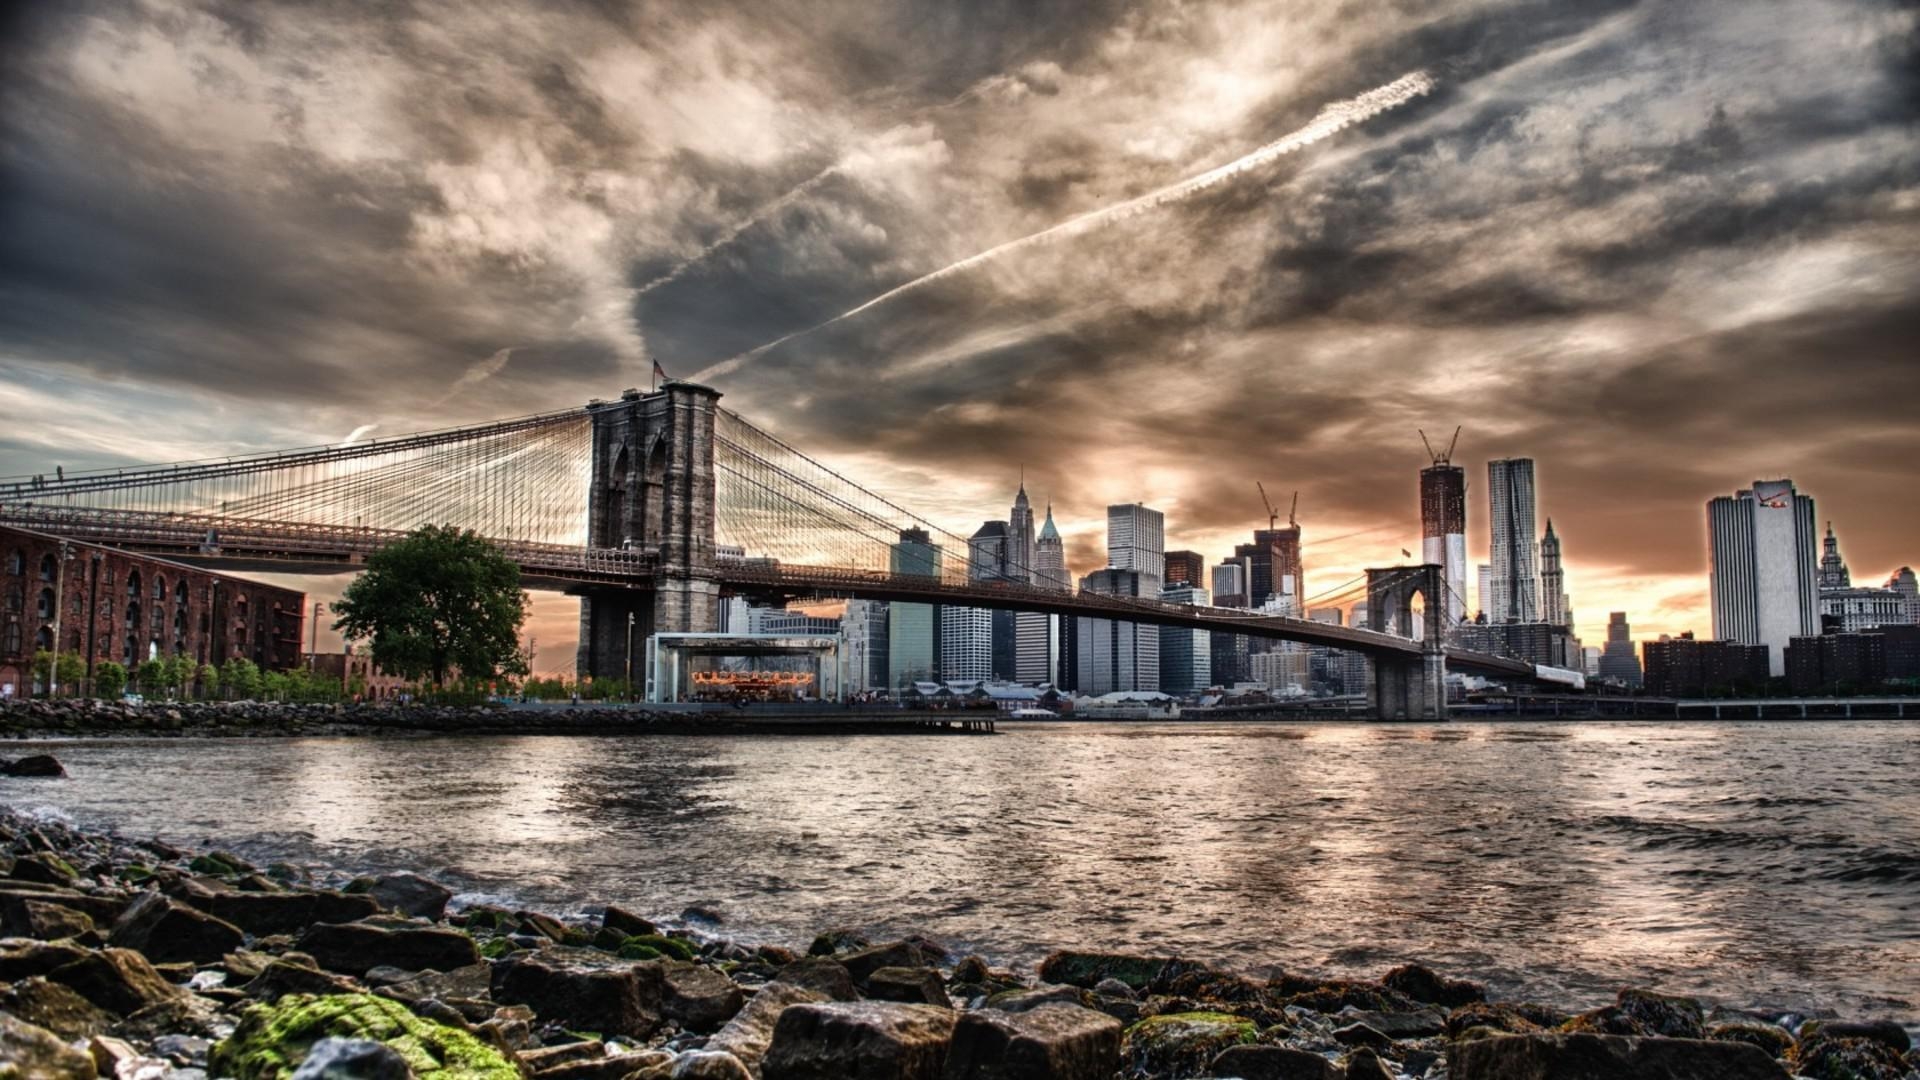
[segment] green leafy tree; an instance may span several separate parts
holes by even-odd
[[[46,692],[50,695],[52,690],[51,683],[51,677],[54,670],[55,657],[51,651],[42,649],[35,652],[32,659],[32,667],[33,677],[40,686],[46,688]]]
[[[157,659],[149,659],[138,664],[135,670],[135,678],[142,693],[149,695],[157,694],[164,688],[167,675],[165,664]]]
[[[78,653],[66,652],[58,655],[55,661],[54,669],[58,685],[68,694],[74,694],[80,689],[80,685],[86,674],[86,665]]]
[[[455,670],[471,680],[523,673],[518,634],[528,608],[517,565],[480,535],[451,526],[425,526],[368,557],[365,571],[351,584],[335,607],[333,628],[351,638],[370,641],[373,661],[383,670],[410,679],[427,679],[442,688]]]
[[[256,665],[248,659],[235,657],[226,661],[220,668],[219,679],[222,690],[229,698],[244,699],[253,697],[260,689],[260,673]]]
[[[220,681],[218,669],[208,662],[199,666],[197,673],[198,692],[196,696],[205,697],[215,693]]]
[[[95,694],[102,698],[112,699],[120,697],[126,686],[128,674],[125,666],[110,660],[97,663],[94,670],[93,686]]]

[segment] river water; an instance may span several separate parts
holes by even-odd
[[[1890,722],[1672,724],[1005,725],[999,737],[899,736],[74,741],[53,747],[72,773],[67,781],[0,781],[0,799],[88,826],[354,870],[420,868],[476,896],[568,911],[607,901],[670,918],[692,903],[717,908],[736,938],[803,945],[824,927],[862,927],[875,936],[913,929],[1004,963],[1030,963],[1057,946],[1181,953],[1261,975],[1273,968],[1370,975],[1407,958],[1487,981],[1499,995],[1584,1007],[1631,983],[1733,1003],[1920,1018],[1920,726]]]

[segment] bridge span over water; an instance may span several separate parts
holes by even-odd
[[[674,380],[657,390],[565,410],[391,438],[135,467],[0,478],[0,523],[232,569],[311,573],[355,572],[368,555],[422,524],[454,524],[488,537],[520,565],[527,586],[580,595],[583,615],[578,667],[583,675],[614,676],[626,671],[631,636],[714,631],[725,598],[803,599],[858,598],[1030,611],[1235,633],[1350,650],[1366,655],[1373,672],[1370,700],[1383,718],[1437,718],[1445,714],[1444,675],[1451,668],[1518,682],[1538,677],[1533,664],[1441,645],[1440,632],[1420,641],[1385,631],[1411,625],[1416,596],[1429,614],[1446,610],[1437,566],[1390,567],[1368,571],[1369,627],[1339,627],[1297,618],[1080,591],[1067,582],[1005,580],[970,566],[966,539],[860,485],[720,405],[717,390]],[[904,572],[895,553],[905,530],[918,530],[935,557]]]

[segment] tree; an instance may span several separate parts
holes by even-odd
[[[443,687],[453,670],[470,679],[491,679],[503,673],[522,673],[518,634],[528,608],[517,565],[480,535],[451,526],[424,526],[367,558],[366,568],[335,605],[333,628],[350,638],[370,640],[373,660],[384,671],[410,679],[430,678],[435,687]]]
[[[142,693],[150,695],[161,691],[165,685],[167,673],[165,664],[157,659],[149,659],[138,664],[135,670],[135,677]]]
[[[95,667],[93,686],[96,696],[107,699],[120,698],[126,685],[128,673],[124,666],[116,662],[108,660],[98,662]]]
[[[197,672],[198,690],[198,696],[203,698],[214,693],[219,682],[219,670],[210,663],[200,665]]]
[[[86,665],[78,653],[66,652],[58,655],[54,669],[57,681],[69,695],[75,693],[86,674]]]
[[[251,698],[259,690],[260,676],[258,668],[248,659],[235,657],[228,660],[221,666],[219,673],[220,687],[230,698]]]
[[[52,693],[52,675],[54,671],[55,661],[54,655],[51,651],[43,649],[35,652],[32,659],[32,672],[35,680],[50,697]]]

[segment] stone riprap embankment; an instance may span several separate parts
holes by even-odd
[[[455,734],[468,735],[802,734],[869,733],[979,734],[993,725],[967,722],[983,715],[966,711],[854,710],[829,704],[806,710],[745,708],[687,711],[589,703],[510,707],[505,705],[455,706],[420,704],[306,704],[258,702],[151,702],[139,704],[81,699],[28,699],[0,704],[0,738],[151,737],[245,738]]]
[[[148,1080],[377,1078],[381,1080],[1096,1080],[1235,1076],[1253,1080],[1638,1080],[1785,1080],[1908,1080],[1920,1061],[1899,1025],[1732,1011],[1636,988],[1577,1015],[1534,1004],[1490,1001],[1483,986],[1406,964],[1364,981],[1276,972],[1261,979],[1168,956],[1055,952],[1031,978],[920,937],[873,942],[852,931],[823,932],[804,950],[729,942],[723,912],[687,909],[669,927],[615,905],[562,914],[480,905],[449,912],[452,889],[414,873],[361,877],[91,833],[0,809],[0,1076]],[[59,785],[50,777],[0,785]]]
[[[684,722],[686,715],[637,708],[590,705],[536,709],[511,709],[498,706],[445,706],[421,704],[305,704],[262,702],[151,702],[140,704],[80,699],[31,699],[0,704],[0,737],[21,738],[93,736],[141,736],[258,737],[428,733],[611,733]]]

